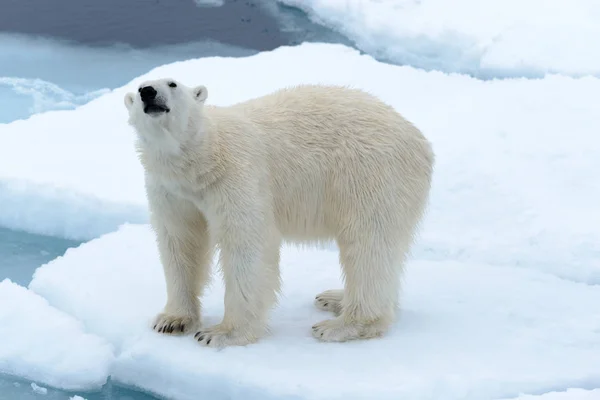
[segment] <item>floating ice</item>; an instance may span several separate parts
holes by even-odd
[[[383,399],[413,398],[433,400],[472,400],[510,398],[522,393],[546,391],[558,387],[572,387],[586,380],[600,381],[600,370],[597,363],[600,346],[599,316],[596,305],[600,303],[600,288],[564,280],[529,269],[458,262],[413,260],[409,263],[402,296],[402,311],[390,334],[382,339],[340,344],[319,342],[312,338],[310,328],[313,323],[333,316],[314,308],[313,297],[323,290],[341,287],[337,250],[300,250],[286,246],[282,253],[283,295],[271,318],[272,334],[254,345],[217,350],[200,346],[191,336],[167,337],[153,332],[150,327],[154,315],[161,310],[166,298],[164,278],[149,226],[124,226],[120,230],[89,242],[38,269],[30,286],[31,290],[47,299],[51,305],[80,320],[90,333],[106,338],[119,350],[111,372],[113,381],[179,399],[192,399],[200,393],[209,398],[254,399]],[[205,325],[218,323],[223,313],[223,288],[219,274],[215,276],[203,304]]]
[[[600,37],[600,3],[595,0],[491,0],[485,1],[473,0],[278,0],[283,3],[306,11],[313,20],[335,29],[349,37],[362,50],[383,59],[427,69],[466,73],[486,78],[509,76],[538,76],[553,72],[576,76],[588,74],[600,76],[600,42],[594,38]]]
[[[46,300],[32,292],[6,279],[0,283],[0,373],[16,376],[44,384],[69,390],[90,389],[98,389],[105,383],[114,358],[113,347],[105,340],[95,335],[86,333],[82,323],[61,311],[49,305]],[[47,390],[33,383],[31,388],[39,393]]]
[[[225,0],[194,0],[194,1],[198,7],[219,7],[224,5]]]
[[[47,388],[42,387],[32,382],[30,385],[33,391],[39,394],[43,395],[47,394]]]
[[[116,90],[72,111],[51,112],[0,127],[4,145],[0,147],[0,224],[12,228],[87,240],[113,230],[122,222],[143,223],[148,220],[142,170],[134,150],[134,135],[128,124],[122,97],[144,79],[172,76],[190,85],[205,84],[209,90],[209,104],[226,105],[264,94],[284,86],[307,82],[345,84],[370,90],[394,106],[424,131],[432,141],[437,155],[431,205],[414,254],[421,258],[515,265],[552,272],[559,276],[583,282],[600,283],[600,214],[596,211],[600,200],[599,160],[600,148],[596,127],[600,125],[600,80],[595,78],[574,79],[555,75],[542,80],[512,80],[483,82],[472,78],[383,64],[342,45],[304,44],[296,47],[286,47],[245,58],[205,58],[162,66]],[[270,79],[257,79],[266,73]]]
[[[75,110],[50,112],[0,127],[0,225],[87,240],[106,233],[38,269],[28,291],[7,281],[0,284],[0,344],[0,370],[54,387],[97,387],[110,375],[115,381],[179,399],[197,398],[199,392],[210,398],[312,399],[415,398],[426,400],[516,399],[522,393],[538,394],[569,388],[599,387],[600,321],[600,262],[599,166],[600,79],[551,76],[538,80],[480,81],[472,78],[383,64],[342,45],[304,44],[240,59],[216,57],[165,65]],[[381,340],[336,344],[320,344],[310,336],[310,325],[329,316],[311,305],[316,292],[341,286],[336,249],[302,251],[286,246],[281,257],[284,282],[282,302],[272,315],[272,334],[253,346],[218,351],[201,347],[190,337],[167,338],[150,331],[150,322],[165,302],[164,280],[151,231],[146,225],[126,225],[111,234],[122,222],[147,222],[142,170],[134,152],[134,134],[127,125],[123,97],[143,80],[171,76],[189,85],[206,84],[211,104],[227,105],[298,83],[344,84],[369,90],[397,108],[432,140],[437,157],[431,204],[404,281],[401,314],[390,334]],[[223,311],[223,289],[218,278],[206,295],[204,323],[218,323]],[[59,356],[65,368],[55,368]]]

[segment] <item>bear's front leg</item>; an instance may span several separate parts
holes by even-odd
[[[201,344],[213,347],[224,347],[234,345],[244,345],[256,342],[267,330],[268,313],[276,301],[280,286],[279,262],[281,241],[279,235],[256,213],[239,219],[225,228],[223,237],[220,242],[221,254],[220,262],[224,277],[225,286],[224,317],[221,324],[201,330],[194,336]]]
[[[187,202],[171,199],[167,202],[162,202],[158,208],[151,200],[152,220],[152,225],[156,233],[158,248],[166,282],[167,296],[167,301],[163,311],[155,319],[152,326],[154,330],[160,333],[175,335],[184,335],[199,329],[201,308],[199,299],[209,279],[212,256],[212,248],[206,220],[196,207]]]

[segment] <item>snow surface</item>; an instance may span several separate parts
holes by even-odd
[[[379,58],[413,66],[450,72],[462,72],[484,77],[509,76],[539,76],[550,71],[575,76],[589,74],[600,75],[600,31],[600,2],[593,0],[386,0],[278,0],[282,3],[302,9],[315,21],[332,28],[347,36],[362,50]]]
[[[597,128],[600,124],[600,80],[592,77],[579,79],[557,76],[536,80],[481,81],[473,78],[383,64],[342,45],[320,44],[302,44],[244,58],[206,58],[165,65],[73,111],[57,111],[36,115],[27,120],[0,126],[4,145],[0,147],[0,226],[78,239],[89,239],[114,230],[123,222],[142,223],[148,222],[142,170],[134,150],[134,134],[128,124],[122,97],[142,80],[166,76],[176,77],[189,85],[204,84],[210,89],[209,102],[223,106],[267,93],[283,86],[301,83],[326,83],[347,84],[369,90],[393,105],[420,128],[432,140],[437,157],[431,203],[415,255],[423,259],[468,261],[520,266],[551,272],[561,277],[589,283],[600,283],[600,214],[596,211],[600,200],[599,160],[600,142],[597,138]],[[266,73],[270,79],[256,79]]]
[[[337,252],[332,250],[302,250],[285,246],[282,257],[283,295],[271,318],[272,334],[257,344],[246,348],[232,347],[220,351],[199,346],[191,337],[165,337],[150,331],[151,318],[163,307],[166,295],[162,270],[154,244],[154,237],[148,225],[126,225],[115,232],[91,241],[38,269],[30,286],[31,290],[47,299],[52,306],[80,320],[89,333],[108,339],[114,346],[116,358],[109,369],[113,380],[174,398],[191,399],[200,392],[208,398],[396,399],[401,398],[443,400],[501,398],[600,381],[598,358],[600,347],[600,315],[594,305],[600,304],[600,291],[598,287],[567,281],[535,270],[479,264],[414,260],[410,263],[404,285],[401,317],[389,335],[381,340],[340,344],[323,344],[311,338],[310,325],[331,316],[313,307],[314,295],[326,289],[341,287]],[[223,287],[217,274],[204,301],[204,324],[218,323],[223,311]]]
[[[107,375],[114,358],[114,349],[105,339],[85,332],[81,322],[48,304],[47,300],[5,278],[0,284],[0,373],[11,375],[70,390],[89,389],[99,389],[106,381]],[[32,385],[33,390],[43,391],[47,389]]]
[[[0,289],[0,364],[0,367],[52,387],[97,386],[111,376],[116,382],[181,399],[196,397],[246,399],[383,399],[450,400],[515,399],[522,393],[535,395],[572,388],[600,388],[600,224],[600,189],[599,172],[600,79],[551,76],[538,80],[481,81],[473,78],[384,64],[342,45],[304,44],[240,59],[207,58],[165,65],[73,111],[53,111],[0,127],[0,225],[85,240],[104,234],[37,269],[28,291],[5,280]],[[226,105],[298,83],[346,84],[369,90],[397,108],[432,140],[437,157],[431,204],[404,281],[402,312],[391,334],[380,340],[339,344],[321,344],[310,336],[310,325],[328,317],[312,305],[315,293],[340,286],[336,248],[303,251],[288,247],[283,251],[284,297],[272,316],[273,335],[250,347],[215,350],[201,347],[189,337],[169,339],[149,330],[150,319],[162,308],[165,298],[164,279],[148,225],[126,225],[114,232],[121,223],[146,223],[147,217],[142,171],[133,148],[133,132],[127,125],[123,96],[144,79],[173,76],[189,85],[206,84],[211,104]],[[222,315],[223,290],[217,278],[205,301],[205,324],[217,323]],[[74,365],[87,361],[95,368],[88,375]],[[57,368],[52,355],[61,355],[65,368]],[[36,353],[36,345],[45,346],[42,355]]]

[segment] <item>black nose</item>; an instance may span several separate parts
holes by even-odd
[[[146,86],[142,88],[141,87],[140,93],[142,101],[147,102],[155,99],[157,94],[157,91],[151,86]]]

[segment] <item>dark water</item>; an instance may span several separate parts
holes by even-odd
[[[103,46],[118,43],[125,43],[136,48],[145,48],[209,40],[244,48],[259,50],[270,50],[283,45],[296,44],[306,41],[322,41],[333,42],[346,41],[343,37],[323,27],[310,22],[302,12],[279,4],[272,0],[226,0],[221,7],[200,7],[192,0],[2,0],[2,11],[0,15],[0,31],[64,39],[92,46]]]

